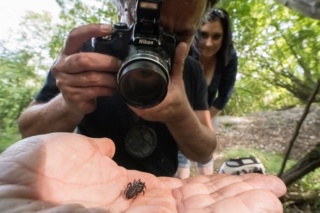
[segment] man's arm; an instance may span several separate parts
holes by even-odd
[[[210,107],[210,112],[211,118],[213,118],[220,114],[221,110],[220,110],[213,106]]]
[[[190,160],[202,163],[206,163],[212,158],[212,154],[216,147],[217,141],[216,137],[215,130],[212,125],[210,114],[208,110],[198,111],[193,111],[190,106],[190,109],[183,119],[173,123],[167,123],[167,126],[175,139],[179,148]]]
[[[22,114],[19,119],[19,125],[20,131],[23,137],[53,132],[72,132],[86,114],[90,113],[96,109],[96,98],[102,96],[109,96],[114,93],[116,86],[116,78],[115,73],[119,70],[120,62],[117,58],[103,54],[91,52],[82,52],[82,48],[91,38],[109,35],[112,33],[112,25],[88,24],[90,25],[83,26],[76,28],[71,31],[57,60],[52,67],[48,76],[47,83],[50,86],[44,88],[45,92],[38,97]],[[54,89],[54,95],[52,95],[52,89]]]
[[[206,163],[211,159],[217,143],[215,129],[213,128],[209,110],[207,107],[207,88],[205,79],[200,68],[200,64],[196,61],[187,58],[184,62],[184,68],[183,73],[185,89],[188,99],[188,103],[181,104],[175,112],[176,118],[166,123],[179,148],[184,154],[188,158],[194,161],[202,163]],[[178,64],[181,62],[179,59],[174,62]],[[173,78],[179,76],[177,75],[172,78],[174,82],[177,80]],[[194,82],[198,82],[195,85]],[[185,100],[180,103],[183,103]]]
[[[135,108],[131,107],[132,110],[139,116],[146,120],[163,122],[166,125],[174,138],[179,148],[188,159],[202,163],[207,163],[212,158],[212,154],[216,146],[216,139],[215,132],[212,126],[209,109],[199,110],[193,110],[188,99],[185,88],[185,83],[183,77],[184,64],[187,47],[185,43],[182,42],[177,46],[175,58],[171,72],[171,80],[168,87],[168,92],[166,97],[163,102],[151,108],[143,109]]]
[[[22,136],[24,138],[35,135],[48,133],[53,132],[73,132],[77,125],[84,116],[78,113],[73,110],[67,106],[61,94],[59,94],[53,99],[46,103],[40,103],[34,100],[25,111],[21,115],[19,119],[19,129]]]

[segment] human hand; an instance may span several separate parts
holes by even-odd
[[[282,206],[277,198],[285,193],[285,186],[281,180],[276,177],[257,174],[251,174],[240,176],[217,175],[205,176],[199,176],[183,180],[166,177],[159,178],[147,173],[131,170],[127,170],[117,165],[111,158],[116,150],[112,141],[106,138],[95,139],[72,133],[53,133],[27,138],[15,144],[1,154],[0,163],[0,212],[32,212],[43,210],[50,212],[168,212],[214,212],[218,213],[239,212],[243,213],[260,212],[282,212]],[[146,183],[145,194],[141,193],[134,199],[128,199],[123,195],[128,183],[139,179]]]
[[[62,94],[65,101],[70,108],[81,115],[87,114],[93,111],[96,106],[96,97],[112,95],[117,86],[115,73],[118,71],[121,64],[117,58],[108,55],[91,52],[81,52],[81,49],[85,43],[94,37],[99,37],[109,35],[112,33],[112,26],[110,25],[91,24],[73,29],[67,38],[64,46],[56,62],[51,69],[56,81],[58,87]]]
[[[164,123],[175,122],[179,121],[184,118],[188,115],[188,111],[192,111],[190,104],[189,104],[184,85],[183,75],[184,63],[186,57],[187,51],[187,44],[181,41],[176,48],[175,56],[170,74],[170,80],[166,97],[162,102],[155,106],[150,108],[139,108],[131,107],[132,110],[138,115],[146,120],[163,122]]]

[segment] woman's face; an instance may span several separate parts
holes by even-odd
[[[200,29],[200,35],[201,35],[199,43],[199,48],[201,55],[201,57],[210,58],[215,56],[220,49],[222,45],[223,35],[223,28],[220,21],[217,19],[203,25]]]

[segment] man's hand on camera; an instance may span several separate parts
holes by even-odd
[[[161,122],[166,123],[179,120],[189,114],[186,112],[191,110],[186,94],[184,84],[183,78],[183,74],[184,62],[186,57],[187,51],[187,44],[182,42],[177,45],[174,61],[170,75],[170,80],[167,95],[165,99],[159,104],[153,107],[144,109],[140,109],[131,107],[134,112],[146,120],[157,121]]]
[[[107,55],[90,52],[81,52],[83,45],[94,37],[99,37],[109,35],[112,33],[112,26],[110,25],[92,24],[76,28],[71,31],[59,56],[56,62],[52,68],[52,73],[56,79],[57,85],[63,96],[65,101],[70,108],[83,115],[91,112],[95,109],[96,105],[95,99],[100,96],[108,96],[113,94],[116,87],[116,73],[119,69],[121,62],[117,58]]]

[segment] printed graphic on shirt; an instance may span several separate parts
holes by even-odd
[[[151,128],[144,126],[139,125],[141,126],[136,126],[131,129],[127,134],[125,142],[125,146],[128,153],[133,156],[137,158],[141,158],[149,156],[155,150],[157,143],[157,139],[155,131]]]

